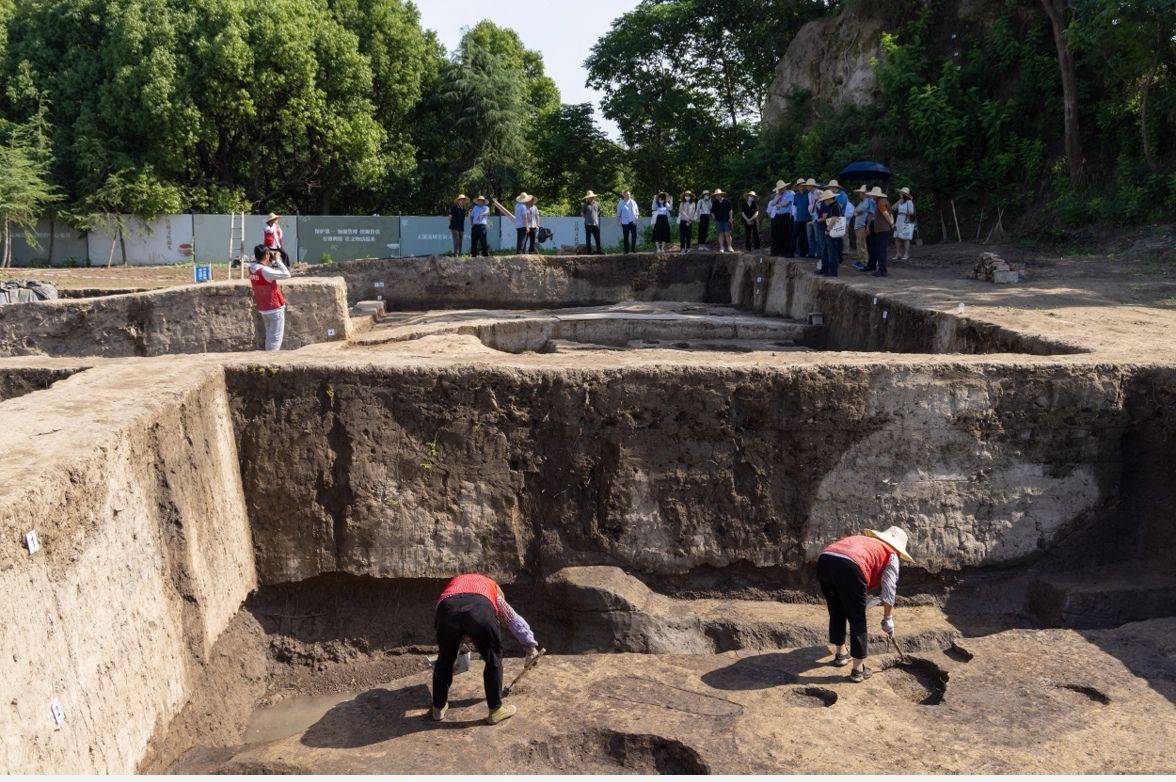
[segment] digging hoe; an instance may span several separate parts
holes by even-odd
[[[536,666],[541,658],[546,653],[546,649],[538,649],[538,654],[525,662],[523,670],[502,690],[502,697],[505,698],[511,694],[526,674]]]
[[[888,633],[887,636],[888,642],[893,645],[903,663],[910,662],[896,639],[892,633]]]

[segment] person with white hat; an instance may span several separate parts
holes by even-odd
[[[586,253],[593,254],[592,246],[595,239],[596,254],[603,254],[599,218],[599,205],[596,200],[596,195],[592,190],[588,190],[584,196],[581,208],[581,215],[584,221]]]
[[[288,266],[290,263],[289,257],[283,246],[283,232],[280,223],[281,216],[276,213],[272,212],[267,215],[265,227],[263,231],[263,243],[267,250],[277,253],[281,258],[284,264]]]
[[[867,221],[875,206],[873,200],[867,195],[868,190],[864,184],[854,192],[860,196],[860,200],[853,208],[853,225],[857,256],[858,260],[852,265],[859,270],[865,270],[867,259]]]
[[[894,632],[894,609],[901,561],[913,562],[907,550],[908,535],[901,527],[892,526],[882,532],[866,528],[862,534],[845,537],[826,546],[817,559],[817,578],[826,601],[829,618],[829,642],[833,665],[841,667],[852,661],[850,680],[858,683],[870,677],[871,671],[865,665],[868,654],[868,634],[866,614],[868,591],[879,589],[883,607],[882,631],[891,636]],[[846,648],[846,624],[849,628],[849,649]]]
[[[495,200],[494,204],[508,216],[512,216],[514,221],[516,230],[516,253],[523,254],[528,234],[529,204],[530,197],[524,190],[515,199],[516,204],[513,215]]]
[[[803,178],[799,178],[794,185],[794,217],[792,229],[792,240],[793,254],[802,257],[809,257],[808,225],[812,218],[811,209],[811,197]]]
[[[718,239],[719,253],[734,252],[731,220],[734,212],[734,206],[721,188],[716,188],[713,193],[712,210]]]
[[[888,277],[887,260],[888,242],[894,223],[889,202],[880,187],[875,186],[867,195],[874,201],[874,208],[867,221],[867,243],[869,260],[863,271],[873,271],[873,277]]]
[[[843,244],[846,228],[846,224],[841,207],[837,199],[837,194],[831,190],[827,190],[820,194],[821,210],[819,220],[824,238],[824,254],[821,272],[822,276],[839,277],[839,267],[843,252]]]
[[[905,261],[909,260],[910,248],[916,226],[915,205],[909,187],[902,187],[899,191],[899,202],[895,206],[894,210],[897,216],[895,228],[895,237],[897,250],[896,259]]]
[[[756,250],[760,249],[761,243],[759,231],[760,210],[757,195],[754,190],[748,190],[740,207],[744,231],[746,251]]]
[[[464,228],[467,212],[466,207],[469,200],[467,195],[462,192],[454,201],[450,209],[450,219],[449,228],[453,242],[453,256],[458,258],[461,254],[464,232]]]
[[[768,205],[768,211],[770,222],[770,255],[777,257],[784,255],[788,239],[791,205],[789,197],[790,191],[786,183],[782,180],[777,180],[773,196]]]
[[[488,257],[488,240],[487,233],[489,216],[491,211],[485,196],[479,194],[475,199],[470,211],[471,231],[471,241],[470,252],[472,257],[477,257],[480,251],[483,257]]]

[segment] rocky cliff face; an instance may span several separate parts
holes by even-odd
[[[838,15],[815,20],[805,25],[791,42],[778,63],[774,79],[768,90],[763,111],[764,124],[771,125],[782,119],[788,111],[790,99],[797,95],[808,95],[819,105],[836,108],[870,105],[879,95],[874,63],[881,53],[882,34],[891,21],[876,3],[848,2]]]

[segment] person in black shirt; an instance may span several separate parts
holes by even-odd
[[[713,194],[711,207],[717,234],[720,253],[733,252],[732,230],[731,221],[733,210],[733,205],[722,189],[716,189]]]
[[[450,222],[449,227],[453,241],[453,255],[456,257],[461,255],[462,245],[466,215],[466,206],[468,203],[468,198],[465,194],[461,194],[455,200],[450,209]]]
[[[744,224],[746,250],[759,249],[761,245],[758,224],[760,213],[757,197],[755,191],[748,191],[741,206],[742,219]]]

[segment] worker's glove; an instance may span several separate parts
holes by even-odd
[[[881,629],[888,635],[894,635],[894,624],[893,619],[889,617],[886,617],[881,620]]]
[[[526,658],[528,661],[537,658],[539,655],[539,650],[537,646],[529,646],[526,651]]]

